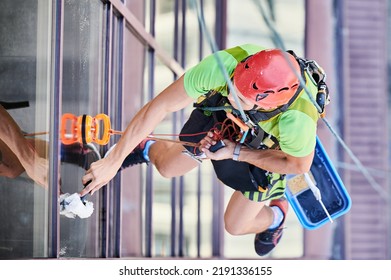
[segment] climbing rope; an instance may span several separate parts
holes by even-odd
[[[63,145],[70,145],[76,143],[86,144],[93,143],[100,145],[104,145],[108,144],[109,140],[112,135],[123,135],[122,131],[112,129],[109,116],[105,114],[99,114],[94,117],[86,114],[78,116],[70,113],[66,113],[62,116],[60,128],[60,139]],[[242,137],[242,133],[244,124],[239,122],[235,117],[228,117],[222,122],[216,123],[212,128],[207,131],[202,131],[197,133],[187,134],[156,134],[156,133],[148,135],[147,138],[152,140],[176,143],[196,148],[200,147],[200,143],[191,142],[179,140],[175,140],[161,137],[167,137],[178,136],[191,137],[201,135],[206,136],[209,132],[213,132],[213,139],[217,141],[224,139],[235,141]],[[48,134],[48,132],[37,132],[33,133],[25,133],[24,137],[34,137]]]
[[[231,92],[238,107],[238,109],[243,120],[246,124],[249,120],[244,111],[234,88],[232,82],[226,69],[223,64],[221,59],[217,53],[218,50],[217,45],[215,41],[212,37],[209,31],[206,26],[203,14],[200,9],[196,0],[192,0],[191,3],[192,8],[194,9],[197,14],[198,20],[201,27],[203,33],[206,34],[207,39],[218,65],[222,72],[227,83],[230,92]]]

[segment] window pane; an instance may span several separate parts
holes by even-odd
[[[47,256],[48,211],[47,207],[48,201],[47,191],[40,185],[47,176],[47,168],[38,169],[38,154],[41,158],[42,162],[47,163],[47,140],[49,103],[51,63],[49,59],[51,55],[51,1],[26,1],[2,0],[0,6],[0,100],[4,106],[2,110],[1,119],[2,124],[0,146],[0,259],[11,259],[41,257]],[[42,136],[30,137],[24,137],[20,130],[26,133],[44,132]],[[31,178],[35,179],[36,183]]]
[[[254,3],[257,1],[246,1],[228,1],[228,28],[230,31],[227,38],[228,46],[234,46],[239,44],[254,43],[269,48],[277,47],[271,38],[271,32],[266,24],[263,20],[261,12]],[[304,1],[298,1],[280,0],[278,1],[260,1],[266,11],[275,11],[268,13],[268,16],[274,15],[275,25],[276,30],[282,38],[286,48],[294,50],[299,56],[303,56],[304,42],[304,33],[305,13]],[[288,211],[288,213],[285,224],[287,228],[285,233],[279,244],[268,257],[277,258],[288,258],[301,257],[303,254],[303,237],[304,231],[293,211]],[[254,250],[254,235],[236,236],[225,234],[225,250],[226,256],[230,258],[245,257],[258,257]],[[230,199],[231,191],[226,192],[226,201]],[[249,19],[243,22],[243,18]]]
[[[85,114],[93,117],[102,112],[103,81],[104,65],[104,18],[106,6],[99,0],[65,0],[64,6],[63,66],[62,101],[62,112],[80,116]],[[77,217],[73,219],[60,215],[60,256],[69,257],[94,257],[99,256],[99,193],[92,197],[88,194],[86,199],[93,203],[94,211],[91,217],[81,219]],[[99,146],[94,143],[85,144],[75,143],[70,145],[61,145],[61,154],[62,158],[61,169],[61,191],[66,194],[72,194],[82,191],[81,179],[89,165],[100,158]]]

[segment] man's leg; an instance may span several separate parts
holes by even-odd
[[[152,164],[154,164],[156,168],[163,177],[169,178],[183,175],[200,165],[197,161],[182,152],[185,148],[181,144],[161,141],[157,141],[151,145],[148,155]]]
[[[198,162],[186,154],[182,153],[185,149],[181,144],[171,142],[150,140],[146,139],[139,144],[126,158],[123,163],[120,170],[139,164],[146,163],[152,163],[163,177],[170,178],[183,175],[198,166]],[[110,149],[106,155],[110,153]]]
[[[281,239],[283,231],[283,226],[288,208],[288,201],[283,197],[277,199],[271,200],[269,206],[265,206],[265,202],[259,202],[248,200],[240,191],[235,191],[230,200],[225,213],[225,228],[230,234],[237,235],[256,233],[254,243],[255,250],[258,255],[262,256],[266,255],[272,251]]]
[[[265,230],[272,224],[274,215],[272,210],[267,206],[266,207],[265,202],[258,202],[252,201],[247,198],[239,191],[235,191],[232,195],[226,209],[224,219],[225,223],[225,227],[228,232],[233,235],[240,235],[253,233],[257,233],[261,232]]]

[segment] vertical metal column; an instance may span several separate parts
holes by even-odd
[[[113,53],[113,57],[115,54],[116,60],[115,65],[114,63],[116,75],[112,74],[114,79],[114,75],[116,79],[116,91],[113,91],[117,96],[115,104],[111,104],[114,112],[115,107],[115,114],[112,114],[115,116],[114,123],[115,127],[121,127],[122,122],[122,118],[123,90],[123,53],[124,21],[122,16],[117,17],[119,18],[114,18],[118,21],[116,27],[117,27],[116,34],[118,34],[118,38],[114,37],[116,39],[113,44],[117,43],[117,47]],[[112,183],[112,187],[114,196],[114,236],[114,257],[121,257],[121,218],[122,198],[122,194],[121,175],[119,172],[114,179]]]
[[[212,180],[213,190],[212,194],[213,198],[213,204],[212,227],[212,257],[219,257],[223,256],[224,238],[223,216],[224,214],[224,189],[222,188],[220,182],[215,175]]]
[[[220,257],[223,255],[224,233],[223,221],[224,211],[224,190],[220,187],[221,184],[214,174],[213,183],[213,192],[213,207],[212,242],[212,255],[215,257]],[[227,4],[226,0],[216,0],[216,13],[215,32],[216,44],[219,49],[224,49],[226,46],[226,34],[227,16],[226,18],[227,10]]]
[[[178,255],[182,257],[184,254],[183,246],[184,242],[184,223],[183,219],[184,201],[184,175],[179,178],[179,216],[179,231],[178,235],[179,241],[178,239],[179,246],[178,251]],[[182,22],[181,45],[181,58],[180,63],[183,69],[185,68],[186,62],[186,13],[187,9],[186,0],[182,0]],[[179,113],[179,122],[181,128],[184,123],[184,110],[182,109]]]
[[[177,182],[176,178],[172,178],[171,181],[171,236],[171,240],[170,253],[172,257],[176,255],[176,206]],[[175,0],[174,9],[174,47],[173,56],[176,61],[178,61],[178,56],[179,50],[178,44],[179,30],[179,0]],[[173,112],[173,126],[172,130],[173,134],[177,133],[178,126],[177,125],[177,112]],[[178,78],[174,72],[174,80]]]
[[[180,176],[179,178],[172,178],[171,201],[172,212],[171,231],[171,256],[176,256],[176,246],[178,242],[178,256],[184,256],[183,246],[184,240],[184,222],[183,218],[184,200],[184,176]],[[185,0],[181,0],[181,6],[179,4],[179,0],[175,0],[174,13],[175,20],[174,29],[174,59],[178,61],[179,60],[182,67],[185,68],[186,46],[186,14],[187,6]],[[184,110],[182,110],[173,114],[173,134],[177,133],[179,123],[179,127],[183,127]],[[179,199],[178,203],[179,213],[179,217],[178,234],[176,231],[176,213],[177,203],[176,199],[177,193],[177,179],[179,182]],[[180,49],[179,46],[179,8],[181,7],[181,14],[182,16],[181,23]],[[174,74],[174,80],[178,77]],[[180,51],[180,60],[179,58],[179,49]]]
[[[219,49],[223,49],[226,48],[226,44],[227,22],[227,1],[225,0],[216,0],[216,7],[215,12],[216,10],[215,31],[216,43]]]
[[[108,107],[111,90],[111,66],[112,62],[111,51],[112,26],[113,16],[112,7],[110,3],[106,3],[107,8],[106,13],[106,26],[107,30],[106,34],[105,61],[104,85],[103,94],[103,110],[106,114],[109,109]],[[102,237],[101,242],[101,254],[103,258],[109,257],[109,212],[108,210],[109,204],[108,200],[109,196],[109,189],[105,187],[101,189],[101,233]]]
[[[146,187],[146,203],[145,216],[146,214],[145,223],[146,242],[146,246],[145,253],[146,257],[152,257],[152,214],[153,192],[152,179],[153,177],[152,166],[147,166]],[[148,52],[149,61],[148,59],[148,89],[149,99],[152,99],[154,96],[154,80],[155,58],[155,50],[149,47]],[[156,5],[156,0],[151,0],[150,7],[150,33],[153,37],[155,34],[155,27]]]
[[[200,247],[201,249],[201,203],[202,183],[201,168],[199,167],[197,171],[197,257],[200,258],[201,256]],[[203,58],[203,45],[204,41],[203,39],[202,28],[199,23],[199,58],[200,62]],[[204,16],[204,1],[200,0],[200,5],[202,17]]]
[[[52,119],[50,123],[49,144],[50,142],[49,157],[50,166],[49,179],[49,240],[48,257],[53,258],[59,257],[60,239],[59,208],[58,201],[59,191],[58,181],[59,183],[60,157],[59,121],[61,118],[62,82],[62,61],[63,55],[62,51],[63,35],[63,0],[57,0],[54,5],[55,23],[54,36],[55,40],[54,53],[54,93],[51,97],[50,102],[50,115]]]

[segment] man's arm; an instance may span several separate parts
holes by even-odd
[[[246,162],[265,170],[281,174],[301,174],[309,171],[313,160],[314,152],[313,152],[306,156],[302,157],[295,157],[287,154],[280,150],[267,149],[265,150],[256,150],[250,149],[245,146],[242,146],[237,160]],[[232,159],[236,143],[224,139],[225,147],[213,153],[209,151],[210,145],[214,145],[215,141],[208,139],[204,139],[202,143],[204,143],[203,151],[208,158],[215,160]]]
[[[84,190],[79,194],[82,196],[90,192],[92,194],[110,181],[116,174],[125,158],[142,140],[146,138],[165,117],[170,113],[181,110],[193,102],[194,100],[188,96],[185,90],[182,76],[174,82],[148,103],[136,114],[129,124],[114,148],[108,156],[96,162],[92,163],[90,168],[82,179],[83,184],[89,183]]]
[[[46,159],[39,157],[32,145],[26,140],[22,132],[19,127],[13,119],[4,108],[0,105],[0,139],[5,143],[18,159],[29,177],[30,177],[38,184],[42,186],[47,187],[47,181],[48,163]]]
[[[314,152],[306,156],[302,157],[295,157],[285,153],[283,151],[279,150],[268,149],[264,150],[252,150],[243,145],[240,151],[238,159],[240,161],[245,161],[262,169],[273,172],[281,174],[300,174],[308,172],[311,166],[313,160]]]

